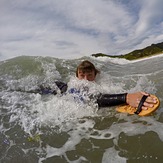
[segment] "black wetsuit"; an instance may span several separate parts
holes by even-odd
[[[97,103],[99,107],[103,107],[114,106],[124,104],[126,104],[126,99],[127,93],[122,93],[124,94],[101,94],[97,96]],[[57,81],[55,82],[59,89],[60,89],[61,93],[65,93],[66,92],[68,87],[67,84],[64,83],[60,81]],[[41,86],[40,89],[40,93],[42,94],[46,94],[50,93],[55,95],[56,94],[58,93],[54,90],[53,92],[50,88],[45,88]]]

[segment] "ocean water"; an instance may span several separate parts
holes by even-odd
[[[78,59],[67,60],[47,57],[39,57],[23,56],[0,62],[0,162],[3,163],[79,163],[163,163],[163,157],[162,153],[163,149],[163,90],[163,55],[159,55],[151,58],[134,61],[129,61],[122,59],[101,58],[85,57]],[[75,100],[69,94],[62,96],[59,91],[57,95],[41,95],[37,93],[30,93],[30,91],[38,89],[39,85],[50,86],[52,89],[56,89],[55,80],[68,82],[69,86],[79,85],[74,77],[77,65],[85,59],[92,61],[101,72],[97,77],[96,82],[80,81],[80,84],[84,85],[90,88],[91,93],[101,92],[104,93],[117,93],[141,91],[142,90],[158,96],[161,103],[159,109],[149,117],[140,117],[136,115],[129,115],[116,112],[115,107],[105,108],[98,110],[96,103],[84,103]]]

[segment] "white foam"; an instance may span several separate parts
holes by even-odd
[[[109,163],[126,163],[126,160],[128,159],[119,156],[118,154],[119,152],[114,149],[116,148],[113,147],[108,149],[107,149],[104,154],[102,159],[102,163],[108,163],[109,160]]]
[[[83,104],[82,102],[80,103],[75,102],[72,96],[61,96],[63,97],[58,96],[50,95],[42,97],[40,94],[30,94],[28,98],[24,99],[25,95],[19,92],[13,92],[13,93],[9,95],[8,93],[4,94],[3,97],[8,103],[11,106],[7,109],[12,113],[10,117],[10,123],[13,122],[18,122],[22,128],[25,132],[31,134],[31,130],[32,131],[36,128],[41,128],[41,126],[49,126],[54,127],[59,126],[61,129],[64,124],[75,121],[79,118],[81,118],[85,116],[92,116],[96,115],[95,110],[96,109],[89,105]]]
[[[80,143],[80,141],[84,138],[89,138],[89,133],[85,133],[89,131],[89,129],[92,129],[95,123],[93,120],[91,120],[85,119],[85,122],[83,118],[83,123],[73,123],[73,126],[71,126],[71,130],[68,129],[69,138],[63,146],[59,148],[55,148],[51,146],[47,145],[45,149],[47,154],[45,158],[41,158],[40,161],[45,160],[48,158],[55,156],[62,156],[66,157],[65,154],[68,151],[75,150],[75,146]],[[77,162],[81,160],[84,161],[86,161],[87,160],[83,157],[81,157],[77,160],[74,161]],[[72,162],[70,161],[66,160],[69,162]],[[65,127],[66,131],[68,131],[67,130]],[[73,127],[73,131],[72,129]]]
[[[94,58],[96,57],[91,57],[92,59],[105,62],[109,62],[107,61],[117,64],[122,65],[130,63],[131,61],[128,60],[123,58],[118,58],[104,57],[100,57]]]

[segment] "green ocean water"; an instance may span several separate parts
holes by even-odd
[[[23,56],[0,62],[0,162],[3,163],[56,163],[145,163],[163,163],[163,157],[162,153],[163,149],[163,115],[162,111],[163,91],[163,56],[160,55],[152,58],[136,61],[129,61],[121,59],[101,58],[85,57],[78,59],[67,60],[47,57],[39,57]],[[76,85],[74,78],[77,64],[86,59],[92,61],[101,72],[97,79],[96,83],[91,84],[87,82],[81,82],[86,86],[90,87],[92,92],[100,91],[104,93],[108,93],[133,92],[142,90],[150,93],[155,94],[159,97],[161,104],[158,110],[152,116],[144,117],[140,117],[136,115],[129,115],[116,112],[115,107],[105,108],[98,110],[95,104],[89,104],[78,103],[72,99],[69,95],[61,96],[60,94],[56,95],[41,95],[37,93],[28,93],[32,90],[38,89],[40,84],[56,89],[54,81],[59,80],[65,82],[74,81],[73,85]]]

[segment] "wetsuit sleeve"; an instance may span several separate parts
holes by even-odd
[[[56,85],[57,85],[61,92],[61,93],[65,93],[67,91],[68,85],[66,83],[59,81],[55,81]]]
[[[125,94],[102,94],[98,97],[97,102],[99,107],[103,107],[114,106],[124,104],[126,104],[126,99],[127,93],[123,93]]]
[[[44,94],[52,94],[56,95],[57,93],[57,91],[55,90],[53,90],[49,87],[45,87],[42,85],[40,85],[40,89],[38,90],[39,92],[37,93]],[[59,81],[55,81],[56,84],[59,89],[60,89],[61,93],[65,93],[67,91],[67,87],[68,87],[66,83]]]

